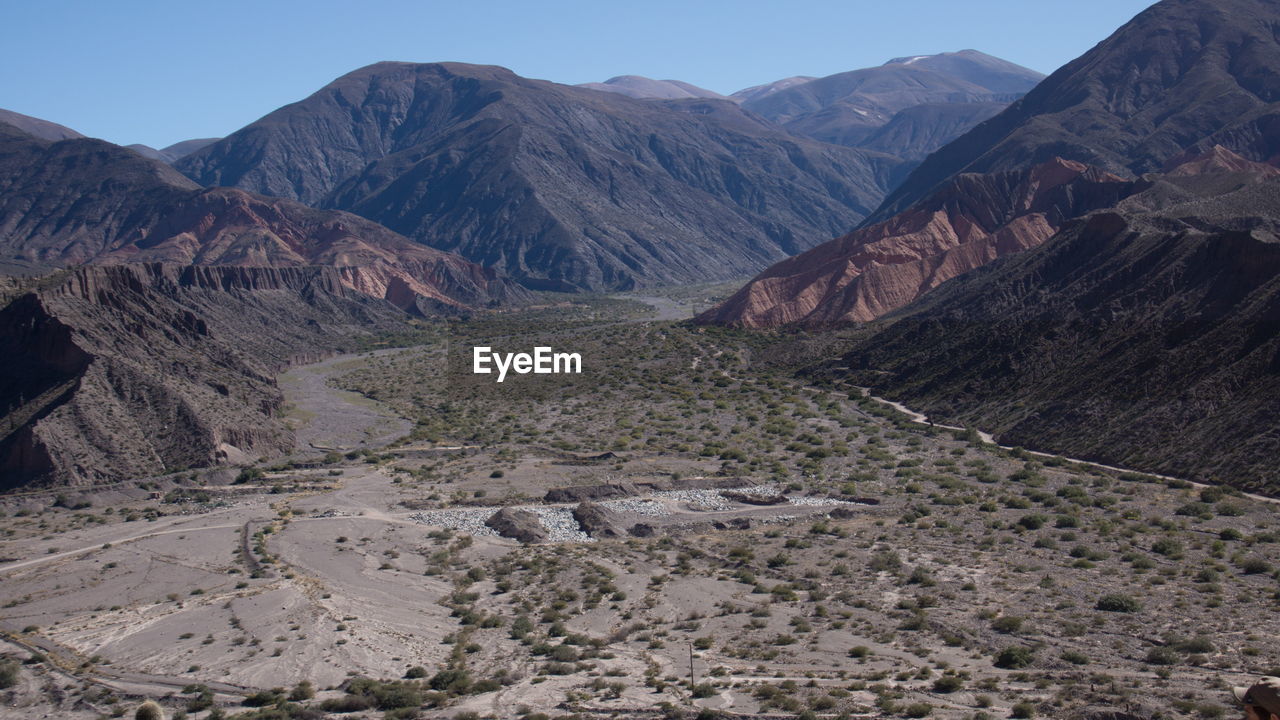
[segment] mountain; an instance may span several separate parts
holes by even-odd
[[[743,91],[743,107],[787,128],[793,133],[831,143],[860,147],[879,130],[894,120],[899,113],[923,105],[935,106],[929,113],[916,114],[915,123],[937,115],[951,130],[916,133],[922,137],[936,136],[929,146],[893,145],[899,151],[909,151],[913,157],[922,157],[971,126],[958,122],[960,118],[990,117],[1036,85],[1044,77],[1036,72],[973,50],[959,52],[894,59],[879,67],[844,72],[765,93],[755,92],[751,98]],[[986,113],[976,113],[972,107],[953,115],[940,108],[954,103],[987,105]]]
[[[833,372],[875,387],[941,421],[971,425],[993,431],[1000,442],[1182,477],[1214,478],[1245,489],[1276,492],[1280,486],[1273,459],[1280,449],[1280,287],[1280,179],[1273,168],[1241,170],[1240,159],[1220,150],[1188,160],[1183,171],[1145,179],[1141,190],[1112,208],[1070,222],[1052,241],[952,280],[903,311],[899,318],[856,343]]]
[[[68,139],[83,138],[83,135],[69,128],[48,121],[7,110],[0,109],[0,123],[11,125],[39,138],[55,141]]]
[[[814,76],[794,76],[767,83],[750,87],[731,93],[730,98],[738,102],[746,102],[760,99],[780,91],[815,80]]]
[[[403,329],[405,316],[390,304],[350,289],[340,270],[332,267],[205,267],[134,263],[116,266],[87,266],[60,272],[34,284],[0,309],[0,490],[29,485],[77,485],[119,481],[279,455],[294,450],[293,434],[280,417],[284,400],[272,376],[297,359],[346,347],[375,332]]]
[[[1266,160],[1280,153],[1280,134],[1274,132],[1280,119],[1280,43],[1272,29],[1280,23],[1280,6],[1270,0],[1164,0],[1147,9],[1083,56],[1061,68],[1015,104],[928,158],[867,222],[880,222],[932,193],[935,188],[957,173],[985,173],[1027,167],[1060,156],[1129,177],[1159,170],[1187,149],[1205,150],[1219,144],[1252,160]]]
[[[698,98],[729,99],[722,95],[678,80],[654,80],[646,77],[633,75],[625,75],[612,78],[602,83],[587,83],[576,85],[578,87],[617,93],[639,99],[681,99]]]
[[[475,307],[524,296],[522,290],[462,258],[418,245],[374,223],[346,213],[315,210],[295,202],[263,197],[235,189],[202,189],[166,165],[100,140],[82,139],[49,142],[0,123],[0,262],[6,268],[36,271],[88,263],[152,262],[250,267],[298,267],[318,265],[337,267],[347,286],[392,301],[408,311]]]
[[[166,163],[171,164],[191,153],[215,142],[221,138],[204,138],[182,141],[158,150],[149,146],[141,144],[134,144],[125,146],[150,159],[159,160]]]
[[[503,68],[457,64],[380,63],[349,73],[304,100],[287,106],[178,162],[176,167],[200,184],[232,186],[362,215],[420,242],[502,270],[532,288],[565,290],[606,290],[732,278],[750,273],[847,230],[858,223],[905,173],[903,161],[883,154],[830,146],[794,137],[723,100],[645,100],[522,78]]]
[[[927,200],[885,222],[856,231],[777,264],[755,278],[719,306],[699,316],[698,322],[752,328],[790,325],[816,329],[869,321],[911,302],[950,279],[1003,256],[1027,250],[1049,239],[1067,220],[1094,209],[1109,207],[1133,191],[1131,183],[1073,162],[1054,160],[1031,169],[983,175],[960,174]]]

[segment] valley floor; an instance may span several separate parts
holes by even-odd
[[[294,461],[243,473],[193,473],[90,494],[0,496],[0,622],[14,685],[0,694],[0,718],[110,716],[150,696],[192,718],[257,711],[242,704],[302,705],[348,717],[644,716],[679,708],[741,714],[889,717],[1085,717],[1102,710],[1191,718],[1230,715],[1228,689],[1280,665],[1277,510],[1238,494],[1001,449],[971,434],[921,426],[846,385],[809,385],[787,339],[646,320],[628,300],[601,301],[431,327],[409,344],[295,369],[282,378],[301,443]],[[533,508],[562,522],[592,487],[609,486],[599,502],[618,535],[529,545],[494,535],[476,521],[504,506]],[[509,352],[543,345],[583,354],[583,375],[510,377],[502,384],[468,372],[469,347],[484,343]]]

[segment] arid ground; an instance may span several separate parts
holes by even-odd
[[[146,696],[187,717],[382,717],[647,716],[688,712],[805,717],[1068,718],[1104,711],[1186,718],[1230,716],[1227,688],[1280,665],[1280,546],[1274,505],[1223,489],[1088,466],[994,446],[977,433],[920,424],[850,387],[804,374],[807,351],[786,337],[692,328],[675,322],[694,299],[665,297],[660,320],[632,300],[602,299],[440,324],[364,353],[293,369],[280,378],[300,443],[297,456],[257,467],[188,472],[124,485],[0,496],[0,625],[4,633],[0,718],[95,718],[129,712]],[[583,354],[582,375],[510,376],[502,383],[469,372],[469,349],[478,343],[513,352],[544,346]],[[484,522],[502,507],[531,512],[546,538],[530,544],[499,535]],[[593,517],[588,531],[574,516],[585,502]]]

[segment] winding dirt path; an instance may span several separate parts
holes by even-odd
[[[1197,488],[1211,487],[1206,484],[1156,473],[1130,469],[1056,454],[1020,448],[1020,450],[1030,455],[1045,458],[1061,458],[1072,463],[1120,473],[1135,473],[1168,481],[1185,482]],[[893,401],[871,395],[867,387],[854,386],[864,397],[890,407],[908,416],[913,422],[940,429],[965,432],[968,428],[932,423],[926,415]],[[982,441],[1005,450],[1014,450],[1014,447],[1001,445],[996,442],[992,434],[976,430]],[[1244,497],[1272,504],[1280,504],[1280,499],[1243,492]]]

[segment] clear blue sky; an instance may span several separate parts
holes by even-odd
[[[453,61],[502,65],[522,75],[573,84],[628,74],[683,80],[722,93],[794,75],[820,76],[879,64],[893,57],[974,48],[1047,73],[1092,47],[1152,2],[1143,0],[794,0],[788,3],[747,0],[631,0],[492,0],[471,5],[433,0],[275,0],[195,2],[184,0],[0,0],[0,107],[60,123],[88,135],[123,144],[140,143],[160,147],[189,138],[225,135],[282,105],[299,100],[340,75],[378,60]]]

